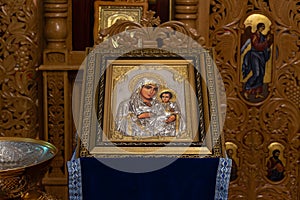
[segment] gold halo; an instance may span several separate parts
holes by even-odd
[[[264,23],[265,25],[265,31],[264,29],[263,34],[267,34],[269,32],[270,28],[270,27],[272,24],[272,23],[269,18],[261,14],[251,14],[253,15],[249,15],[244,22],[245,27],[250,26],[251,28],[251,32],[254,33],[257,29],[257,27],[256,27],[258,23]]]
[[[160,97],[161,94],[165,92],[169,92],[172,93],[172,99],[171,97],[170,101],[175,102],[177,97],[176,98],[176,94],[175,91],[169,88],[164,87],[164,88],[159,91],[157,95],[157,97]],[[161,102],[161,99],[160,100]]]
[[[159,75],[155,73],[142,73],[140,74],[139,74],[133,77],[130,81],[128,85],[130,92],[133,92],[136,86],[136,85],[140,79],[144,78],[155,79],[158,83],[160,85],[166,85],[166,83],[164,79]]]

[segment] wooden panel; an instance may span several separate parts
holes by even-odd
[[[44,93],[44,97],[43,101],[44,105],[44,125],[45,129],[44,134],[44,139],[55,145],[58,149],[58,153],[51,164],[50,169],[43,180],[43,184],[48,192],[54,194],[59,198],[66,199],[67,183],[67,179],[68,175],[66,166],[66,162],[70,160],[74,147],[75,149],[74,140],[75,134],[71,109],[71,95],[74,78],[72,71],[66,71],[62,70],[58,71],[51,70],[47,71],[43,71]]]
[[[35,69],[40,63],[40,58],[41,44],[39,40],[41,35],[39,29],[40,23],[38,20],[41,15],[38,11],[41,4],[29,0],[14,2],[16,1],[3,0],[0,4],[2,8],[0,15],[0,65],[0,136],[38,138],[39,126],[39,121],[38,88],[39,75]]]
[[[262,199],[294,200],[299,198],[299,149],[299,132],[300,102],[299,93],[300,89],[299,74],[299,62],[300,58],[299,49],[299,27],[298,23],[299,13],[297,9],[299,2],[282,0],[270,1],[257,0],[253,1],[243,0],[216,0],[211,2],[210,9],[210,34],[209,43],[215,48],[217,64],[222,74],[227,93],[227,112],[224,130],[227,147],[236,164],[235,179],[231,181],[229,199],[245,199],[249,200]],[[250,36],[248,25],[260,23],[265,23],[265,34],[269,28],[269,34],[274,38],[270,47],[271,56],[265,65],[261,65],[259,69],[265,69],[264,73],[257,76],[264,77],[263,83],[260,88],[253,86],[249,95],[245,95],[247,83],[242,81],[242,66],[245,62],[241,50],[245,40],[244,36]],[[277,164],[278,173],[284,170],[283,177],[276,180],[268,175],[268,163],[275,149],[280,150],[279,158],[283,164]],[[255,25],[252,31],[258,30]],[[250,16],[251,20],[246,21]],[[253,67],[251,72],[255,72]]]

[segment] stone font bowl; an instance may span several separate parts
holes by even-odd
[[[39,187],[38,185],[40,184],[43,177],[47,171],[50,163],[56,154],[58,149],[53,145],[45,141],[28,138],[10,137],[0,137],[0,199],[13,199],[17,198],[26,199],[38,199],[41,193],[38,193]]]

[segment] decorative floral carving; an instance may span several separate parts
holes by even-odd
[[[48,62],[52,64],[63,63],[67,62],[66,61],[65,58],[66,60],[66,55],[64,53],[58,52],[51,52],[50,54],[50,52],[45,55],[47,55],[46,57]]]
[[[251,129],[253,130],[251,130],[245,134],[243,140],[244,138],[243,142],[247,147],[252,149],[254,149],[252,148],[257,149],[263,144],[264,140],[263,135],[255,130]]]
[[[282,137],[286,137],[286,134],[290,133],[294,133],[295,131],[299,130],[299,121],[300,115],[299,110],[298,110],[287,101],[281,100],[272,100],[274,101],[270,101],[267,105],[263,107],[262,111],[262,115],[261,126],[262,127],[268,132],[274,134],[274,138],[276,134],[280,135]]]
[[[0,36],[0,89],[0,132],[1,136],[10,136],[29,137],[33,138],[37,136],[38,129],[37,92],[37,74],[35,70],[38,64],[39,56],[38,38],[39,38],[38,28],[37,9],[35,6],[33,1],[25,0],[12,1],[8,0],[0,1],[1,12],[0,13]]]
[[[282,28],[289,26],[291,30],[299,30],[299,6],[299,2],[295,1],[277,0],[269,0],[269,2],[271,13],[270,13],[276,21],[278,24],[283,26]]]
[[[281,38],[277,43],[277,48],[281,49],[283,51],[278,51],[278,55],[277,62],[280,63],[284,63],[285,65],[281,66],[282,67],[286,66],[286,63],[287,64],[291,64],[300,58],[300,54],[299,49],[300,45],[299,40],[300,39],[299,36],[292,34],[290,33],[292,32],[284,32],[280,34],[280,38]]]
[[[146,17],[141,20],[141,24],[146,27],[158,26],[160,23],[161,22],[159,17],[154,17],[155,13],[154,11],[149,11],[147,12],[146,13]]]
[[[246,113],[247,108],[240,100],[232,99],[227,99],[227,110],[225,122],[224,127],[225,135],[227,138],[228,134],[232,134],[233,138],[235,133],[236,134],[240,133],[240,130],[244,129],[246,125],[245,126],[245,121],[247,121],[248,115],[247,111]]]
[[[278,76],[278,80],[276,83],[276,88],[279,93],[287,99],[294,103],[297,108],[300,109],[300,68],[295,66],[296,65],[291,65],[281,70]]]
[[[225,26],[224,25],[229,27],[229,26],[234,24],[238,22],[241,17],[243,17],[243,15],[246,11],[247,7],[247,1],[243,0],[244,1],[238,0],[233,0],[229,1],[225,0],[214,0],[210,2],[211,6],[210,21],[211,30],[216,30],[221,28]]]
[[[52,170],[49,176],[59,177],[65,174],[64,167],[64,145],[65,147],[64,140],[64,119],[65,115],[64,110],[64,78],[63,73],[55,72],[49,72],[47,77],[48,81],[47,83],[48,85],[48,114],[48,133],[49,141],[53,144],[58,148],[58,152],[56,156],[51,164]]]
[[[239,174],[237,180],[231,183],[229,193],[229,199],[289,199],[287,200],[297,199],[299,195],[299,188],[297,191],[297,185],[299,185],[299,176],[298,172],[299,168],[299,141],[300,135],[299,131],[300,105],[300,80],[299,73],[300,47],[299,40],[300,36],[299,29],[299,2],[290,0],[214,0],[210,2],[210,27],[209,42],[215,49],[215,59],[222,76],[226,88],[227,102],[227,111],[224,129],[225,135],[225,140],[237,144],[237,155],[240,159]],[[272,25],[271,30],[274,37],[273,49],[274,53],[272,58],[274,62],[271,73],[271,81],[267,88],[269,93],[268,97],[261,102],[251,103],[244,101],[240,94],[241,87],[239,66],[239,48],[244,27],[240,24],[249,16],[255,13],[266,15],[271,21]],[[273,142],[280,142],[286,149],[284,155],[287,161],[286,178],[279,183],[273,183],[267,180],[266,175],[266,166],[265,161],[268,156],[267,146]]]

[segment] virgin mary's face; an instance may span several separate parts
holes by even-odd
[[[140,93],[142,98],[144,99],[142,100],[152,100],[152,99],[156,94],[158,90],[158,87],[155,85],[150,84],[142,86]]]

